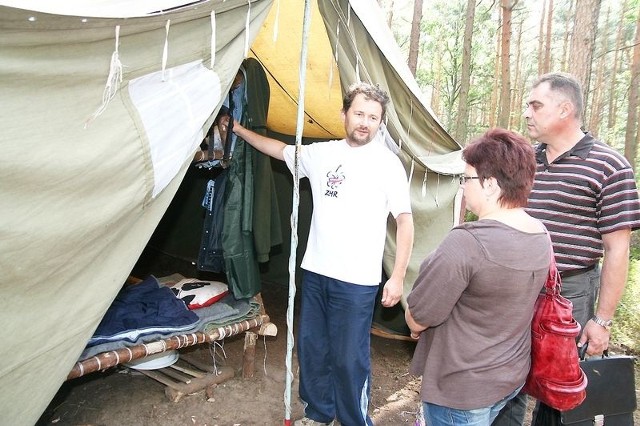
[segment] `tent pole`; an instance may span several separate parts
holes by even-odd
[[[302,139],[305,112],[304,103],[307,61],[308,40],[311,17],[311,0],[305,0],[299,75],[299,89],[296,132],[296,145],[293,182],[293,201],[291,217],[291,238],[289,264],[289,286],[287,316],[287,341],[285,391],[284,395],[285,409],[284,426],[291,426],[291,388],[293,380],[292,363],[292,354],[294,342],[293,329],[294,304],[296,289],[295,275],[296,269],[296,256],[298,240],[297,234],[298,224],[299,192],[299,156]]]

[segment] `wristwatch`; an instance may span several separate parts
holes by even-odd
[[[610,329],[613,324],[613,320],[609,319],[610,320],[604,320],[596,315],[592,317],[592,320],[597,324],[603,327],[608,330]]]

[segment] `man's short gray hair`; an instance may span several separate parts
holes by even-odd
[[[582,87],[580,83],[572,74],[557,72],[553,72],[542,75],[534,82],[532,87],[535,88],[543,83],[548,83],[551,90],[562,94],[568,98],[575,108],[575,118],[581,121],[584,105]]]

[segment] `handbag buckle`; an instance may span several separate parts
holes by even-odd
[[[594,416],[593,422],[594,426],[603,426],[604,424],[604,415],[602,414],[601,414]]]

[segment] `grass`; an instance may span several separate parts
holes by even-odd
[[[630,262],[628,279],[624,294],[621,300],[615,315],[611,339],[613,344],[620,346],[636,354],[640,354],[640,236],[635,233],[632,236]]]

